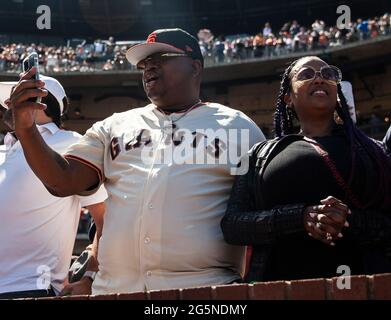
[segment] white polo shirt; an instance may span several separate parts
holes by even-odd
[[[93,284],[93,293],[129,292],[223,284],[238,279],[243,270],[244,247],[228,245],[224,242],[220,222],[225,212],[234,177],[231,172],[243,154],[255,143],[265,139],[261,131],[252,120],[242,113],[219,104],[209,103],[199,105],[188,113],[175,113],[168,115],[152,105],[117,114],[93,125],[79,142],[71,146],[65,156],[80,161],[96,169],[109,194],[106,204],[106,211],[102,237],[99,246],[99,271]],[[231,151],[237,152],[241,147],[245,150],[236,158],[231,155],[232,161],[219,161]],[[178,163],[178,151],[182,149],[190,152],[183,158],[185,163]],[[205,158],[205,152],[209,157],[209,163],[193,160]],[[234,138],[235,131],[244,137],[243,141]],[[232,136],[226,141],[231,128]],[[215,138],[213,132],[218,132]]]
[[[79,220],[81,207],[101,202],[107,198],[107,193],[103,188],[90,197],[73,196],[64,198],[55,197],[48,192],[42,183],[35,175],[26,161],[20,142],[16,140],[12,134],[7,134],[5,138],[5,144],[0,146],[0,289],[0,293],[18,291],[46,289],[51,283],[57,292],[63,288],[63,283],[67,276]],[[81,135],[76,132],[60,130],[53,122],[38,127],[39,131],[48,145],[58,152],[63,153],[70,144],[77,142]]]

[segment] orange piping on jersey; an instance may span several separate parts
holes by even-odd
[[[66,155],[63,157],[75,160],[84,164],[95,170],[98,174],[100,182],[103,182],[103,176],[102,172],[97,166],[86,160],[73,155]]]

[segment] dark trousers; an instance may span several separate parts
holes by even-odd
[[[1,293],[0,295],[0,299],[11,299],[30,298],[51,297],[57,296],[52,288],[50,288],[46,290],[35,290],[23,291],[11,292]]]

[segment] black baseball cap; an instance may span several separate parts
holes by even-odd
[[[127,50],[126,57],[131,64],[136,65],[142,60],[155,53],[163,52],[166,53],[184,53],[193,59],[201,61],[202,65],[204,63],[202,54],[197,39],[186,31],[178,28],[172,29],[160,29],[153,32],[149,35],[145,43],[135,45]]]

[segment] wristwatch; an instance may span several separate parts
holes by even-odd
[[[83,276],[83,278],[86,277],[90,279],[92,280],[90,281],[94,281],[94,280],[96,276],[97,272],[91,271],[86,271]]]

